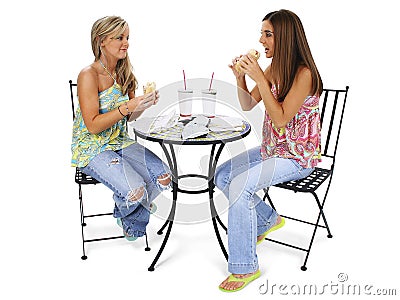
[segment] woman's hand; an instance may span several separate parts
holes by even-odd
[[[150,93],[130,99],[128,102],[129,111],[132,112],[142,112],[152,106],[158,103],[159,99],[159,91],[157,90]]]
[[[236,57],[232,60],[232,64],[228,65],[229,69],[230,67],[234,75],[237,79],[243,79],[245,75],[243,72],[238,72],[236,68],[236,63],[239,62],[242,56]]]
[[[239,62],[243,72],[249,76],[257,84],[263,80],[265,80],[264,72],[262,70],[257,61],[253,56],[249,55],[245,55],[240,58],[240,62]]]

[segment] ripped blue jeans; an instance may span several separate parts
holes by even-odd
[[[114,192],[113,197],[115,204],[113,216],[117,218],[121,218],[123,229],[129,236],[141,237],[145,234],[150,214],[149,207],[151,202],[164,190],[170,188],[171,183],[164,185],[159,182],[158,177],[166,174],[170,175],[170,171],[168,167],[158,156],[142,145],[137,142],[125,148],[117,151],[107,150],[99,154],[92,159],[87,166],[80,168],[82,172],[91,176],[108,187]]]

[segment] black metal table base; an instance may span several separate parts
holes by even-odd
[[[228,255],[222,240],[219,230],[218,225],[222,227],[225,233],[227,229],[220,219],[216,210],[213,197],[215,185],[214,184],[214,178],[216,166],[221,153],[224,147],[224,143],[219,144],[218,152],[215,152],[217,144],[212,144],[211,154],[210,155],[208,169],[208,175],[188,174],[179,176],[176,157],[173,144],[169,144],[169,152],[164,143],[160,142],[162,148],[167,159],[172,175],[172,187],[173,197],[172,206],[168,218],[160,229],[157,234],[161,235],[166,227],[167,229],[163,241],[159,250],[153,261],[147,271],[154,271],[157,263],[168,241],[171,232],[175,217],[177,196],[178,192],[192,194],[207,193],[209,194],[210,208],[214,230],[222,252],[226,259],[228,259]],[[179,179],[188,177],[198,177],[206,179],[208,182],[208,188],[201,190],[194,191],[184,190],[179,188]]]

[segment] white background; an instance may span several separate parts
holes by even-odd
[[[177,224],[154,273],[146,271],[163,239],[155,233],[164,220],[153,217],[148,228],[152,252],[143,252],[144,240],[131,243],[121,240],[88,245],[88,261],[81,261],[80,233],[77,186],[73,181],[74,169],[69,167],[70,156],[71,120],[68,80],[75,79],[80,70],[93,61],[90,43],[90,29],[95,20],[106,15],[120,15],[129,22],[131,38],[129,52],[140,86],[153,79],[159,88],[180,80],[184,68],[188,78],[207,78],[215,71],[215,79],[234,84],[234,78],[227,66],[233,57],[253,48],[263,51],[258,42],[261,20],[270,11],[282,8],[293,10],[301,18],[317,65],[327,88],[350,86],[346,115],[333,183],[326,207],[327,216],[334,238],[328,240],[322,230],[318,233],[308,264],[308,272],[300,271],[303,253],[265,242],[258,251],[262,277],[241,292],[228,296],[243,299],[269,297],[259,293],[258,287],[268,280],[270,284],[322,284],[337,283],[337,274],[347,272],[351,284],[370,284],[377,288],[396,288],[399,295],[398,196],[396,182],[398,175],[398,121],[399,20],[394,1],[253,1],[119,1],[10,1],[7,8],[2,8],[1,27],[1,123],[2,131],[1,154],[2,178],[0,227],[2,240],[0,263],[2,278],[0,293],[2,299],[105,299],[171,296],[175,299],[228,297],[216,287],[228,275],[226,264],[214,236],[210,222],[191,225]],[[89,188],[85,196],[94,198],[109,211],[113,205],[110,192],[102,186]],[[301,229],[289,225],[273,236],[303,241]],[[288,206],[300,214],[309,210],[291,193],[274,199],[291,200]],[[112,219],[107,221],[102,230],[119,231]],[[269,62],[261,57],[260,64],[265,68]]]

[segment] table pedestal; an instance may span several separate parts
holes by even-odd
[[[156,234],[163,235],[163,230],[168,226],[164,239],[160,248],[152,263],[148,269],[148,271],[154,271],[154,268],[166,245],[170,235],[175,216],[177,197],[178,193],[197,194],[208,192],[209,196],[210,209],[214,230],[221,249],[226,259],[228,259],[228,255],[225,248],[220,235],[218,224],[224,229],[226,234],[227,229],[220,219],[216,210],[213,197],[215,185],[214,182],[215,171],[219,157],[225,145],[224,143],[221,143],[216,151],[217,144],[212,144],[212,147],[208,165],[208,175],[192,174],[179,175],[177,162],[173,144],[169,144],[169,151],[164,143],[159,142],[167,159],[172,175],[172,187],[173,197],[172,206],[167,220]],[[179,188],[179,179],[186,178],[188,177],[197,177],[205,179],[208,181],[208,188],[200,190],[185,190]]]

